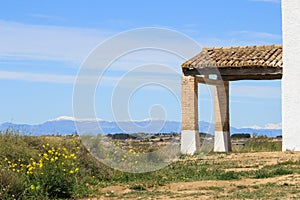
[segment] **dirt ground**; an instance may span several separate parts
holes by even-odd
[[[210,180],[191,182],[183,182],[169,183],[159,187],[149,188],[142,192],[139,192],[131,190],[129,185],[125,185],[111,186],[103,188],[99,191],[100,196],[97,198],[91,198],[91,200],[102,199],[300,199],[300,174],[290,174],[270,178],[256,179],[226,180]],[[217,163],[226,163],[226,161],[235,162],[239,163],[238,167],[225,169],[228,171],[238,171],[257,170],[265,166],[272,165],[288,161],[300,161],[300,152],[260,152],[258,153],[217,154],[203,157],[206,161]],[[270,198],[265,198],[265,193],[270,193]]]

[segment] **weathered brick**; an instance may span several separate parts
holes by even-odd
[[[198,84],[195,77],[193,76],[182,76],[182,130],[197,130],[198,132]]]

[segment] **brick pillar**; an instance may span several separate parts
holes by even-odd
[[[195,77],[193,76],[184,76],[183,74],[182,81],[182,122],[181,145],[181,153],[186,154],[191,154],[198,153],[200,150],[200,142],[198,124],[198,84]]]
[[[215,88],[214,102],[214,106],[215,112],[214,110],[215,118],[215,132],[214,151],[217,152],[227,152],[231,151],[230,131],[229,116],[229,83],[228,81],[224,81],[222,85],[217,85]]]

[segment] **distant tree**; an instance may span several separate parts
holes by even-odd
[[[108,134],[107,136],[112,138],[113,139],[122,140],[130,139],[134,139],[138,138],[129,134],[123,133],[118,133],[116,134]]]
[[[233,139],[240,139],[251,138],[251,134],[247,133],[235,133],[237,134],[232,134],[231,137]]]

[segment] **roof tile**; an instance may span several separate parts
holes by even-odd
[[[205,68],[216,67],[220,68],[233,67],[242,67],[240,68],[249,67],[271,67],[282,68],[283,63],[282,62],[282,45],[267,45],[265,46],[243,46],[223,48],[204,48],[199,54],[188,60],[184,63],[182,65],[183,68]]]

